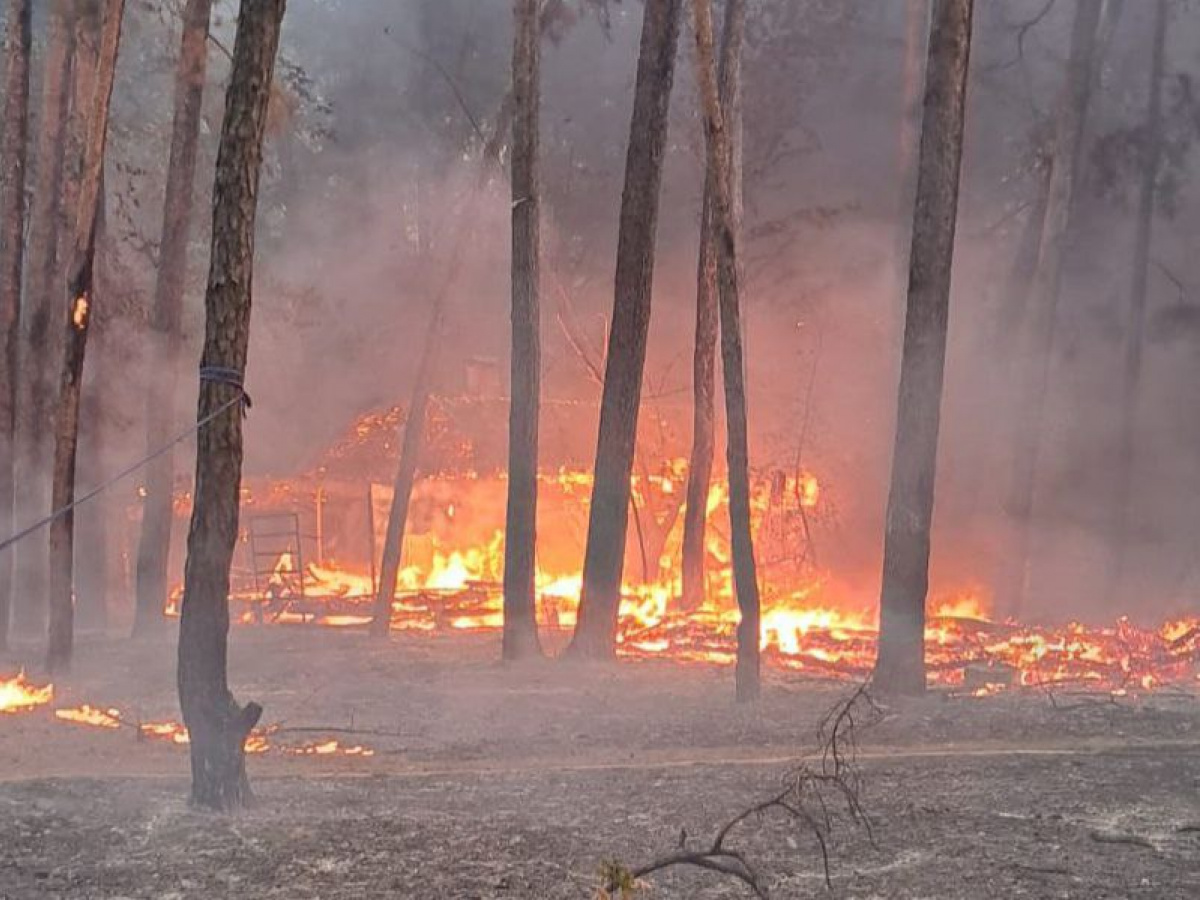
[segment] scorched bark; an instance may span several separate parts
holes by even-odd
[[[873,680],[880,690],[896,694],[920,694],[925,690],[924,628],[937,450],[942,392],[971,35],[973,0],[935,0],[931,25],[909,272],[907,307],[900,378],[896,432],[886,519],[878,656]]]
[[[693,437],[689,463],[682,543],[682,607],[692,611],[704,603],[706,588],[705,570],[707,510],[715,442],[715,357],[719,323],[718,296],[718,238],[713,206],[712,174],[706,165],[698,262],[696,323],[693,365]],[[741,226],[741,49],[744,27],[732,27],[736,16],[744,16],[744,3],[731,3],[726,6],[718,80],[721,101],[728,123],[734,163],[731,175],[732,200],[739,233]]]
[[[728,120],[719,97],[713,48],[714,44],[711,0],[692,0],[693,20],[697,51],[696,68],[705,124],[709,179],[717,241],[720,323],[727,426],[727,457],[732,561],[736,596],[740,615],[737,633],[736,688],[739,702],[756,701],[760,691],[760,602],[751,526],[745,371],[741,330],[738,213],[734,195],[735,161]],[[745,19],[745,0],[727,0],[726,40],[740,45]],[[736,103],[735,90],[729,96]]]
[[[539,166],[540,37],[538,16],[540,0],[514,0],[513,103],[511,178],[512,211],[511,308],[512,328],[508,484],[505,541],[503,638],[503,657],[510,660],[540,654],[536,616],[536,533],[540,372],[540,267],[539,234],[540,199]]]
[[[63,365],[59,387],[54,436],[55,441],[52,488],[52,508],[69,510],[50,524],[49,622],[47,667],[51,672],[69,667],[73,649],[74,611],[72,584],[74,549],[74,513],[69,509],[74,499],[81,385],[87,339],[96,301],[94,277],[98,201],[103,184],[103,168],[109,120],[109,111],[119,47],[125,0],[106,0],[100,44],[96,64],[82,148],[83,152],[69,248],[70,258],[63,315],[65,323]]]
[[[660,187],[682,0],[646,0],[644,12],[619,227],[613,316],[609,338],[583,576],[583,586],[577,625],[568,653],[581,658],[608,659],[614,656],[635,443],[650,314]]]
[[[31,0],[9,0],[4,41],[5,71],[4,84],[3,141],[0,145],[0,534],[11,534],[13,530],[14,468],[17,356],[24,249],[25,189],[29,110],[30,54],[32,41]],[[0,649],[7,647],[11,602],[13,549],[0,551]]]
[[[49,512],[49,450],[52,359],[51,323],[55,300],[52,291],[55,280],[63,160],[70,97],[69,86],[74,39],[73,0],[53,0],[47,26],[48,34],[44,59],[36,176],[31,200],[25,296],[21,316],[21,341],[18,356],[17,447],[15,508],[29,521]],[[48,543],[40,531],[20,542],[15,559],[15,595],[18,600],[13,621],[15,629],[25,633],[40,633],[44,626]]]
[[[255,218],[268,104],[285,0],[260,0],[241,4],[213,191],[212,250],[206,294],[206,332],[201,368],[215,374],[201,380],[197,420],[205,423],[198,435],[194,504],[188,540],[178,653],[177,678],[182,714],[190,735],[193,804],[223,811],[240,806],[251,797],[244,767],[244,742],[263,711],[257,703],[240,706],[229,691],[227,676],[228,602],[231,560],[237,539],[243,444],[240,382],[247,362],[251,305]]]

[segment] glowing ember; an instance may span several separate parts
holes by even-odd
[[[15,677],[5,680],[0,680],[0,713],[15,713],[27,711],[48,703],[53,699],[53,685],[49,684],[39,687],[30,683],[22,669]]]

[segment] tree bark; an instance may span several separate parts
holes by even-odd
[[[924,629],[937,450],[946,348],[947,329],[971,39],[973,0],[935,0],[931,26],[909,273],[908,300],[900,378],[896,432],[886,520],[878,655],[873,681],[880,690],[899,695],[918,695],[925,690]]]
[[[36,175],[30,210],[25,299],[21,320],[21,344],[18,355],[17,447],[15,511],[30,521],[49,512],[50,407],[52,394],[49,361],[52,357],[51,318],[57,303],[51,292],[55,280],[63,160],[70,98],[69,89],[74,39],[73,0],[55,0],[50,9],[43,72]],[[14,629],[25,634],[41,634],[45,624],[48,542],[40,531],[25,539],[16,549]]]
[[[680,26],[681,0],[648,0],[645,4],[619,227],[614,306],[607,354],[579,615],[569,654],[580,658],[609,659],[614,658],[634,451],[651,305],[655,241],[670,98]]]
[[[1133,257],[1133,268],[1122,383],[1116,489],[1114,493],[1115,525],[1110,559],[1109,592],[1119,589],[1128,555],[1132,487],[1136,460],[1135,437],[1141,374],[1150,249],[1152,236],[1157,184],[1162,152],[1162,106],[1161,85],[1164,71],[1165,39],[1168,12],[1166,0],[1157,0],[1152,41],[1148,110],[1141,146],[1142,166]]]
[[[207,60],[207,40],[213,0],[188,0],[183,13],[181,43],[175,77],[174,113],[152,321],[154,374],[147,382],[147,453],[154,452],[169,442],[183,343],[182,318],[201,113]],[[147,466],[136,570],[136,599],[134,635],[142,636],[164,631],[163,611],[169,590],[168,569],[173,516],[174,455],[170,450]]]
[[[257,703],[240,706],[229,691],[227,665],[229,571],[238,534],[243,441],[240,403],[249,342],[255,226],[265,124],[285,0],[261,0],[241,4],[213,191],[212,250],[206,294],[206,327],[197,421],[208,422],[198,433],[195,492],[188,542],[178,652],[177,680],[183,718],[190,735],[193,805],[226,811],[245,804],[251,797],[244,764],[244,742],[263,711]]]
[[[907,287],[908,269],[915,184],[915,168],[920,138],[923,63],[929,31],[929,0],[905,0],[905,37],[897,152],[897,211],[893,265],[896,296],[892,305],[894,326],[891,347],[901,344],[904,328],[905,302],[901,299]]]
[[[29,111],[30,59],[32,40],[31,0],[9,0],[6,13],[3,136],[0,146],[0,534],[11,534],[14,529],[14,453],[15,447],[17,355],[24,254],[25,190]],[[12,595],[13,550],[0,551],[0,651],[7,648]]]
[[[386,636],[390,629],[391,610],[397,586],[409,506],[421,455],[431,390],[435,357],[444,320],[445,297],[453,278],[452,274],[435,299],[404,429],[404,435],[396,474],[393,484],[393,497],[389,513],[380,568],[380,577],[375,600],[371,630],[376,637]]]
[[[52,508],[69,510],[50,524],[49,629],[47,651],[47,669],[54,672],[70,668],[74,630],[74,606],[72,584],[74,549],[74,514],[69,508],[74,501],[79,423],[80,394],[87,338],[97,298],[94,289],[94,272],[98,205],[102,183],[110,104],[118,55],[125,0],[105,0],[103,27],[95,69],[90,107],[86,117],[87,126],[71,234],[71,261],[67,282],[63,363],[54,433],[55,442],[52,489]]]
[[[1005,507],[1013,543],[997,579],[997,606],[1006,616],[1020,616],[1027,591],[1032,516],[1046,394],[1054,339],[1063,254],[1066,247],[1076,173],[1091,87],[1101,0],[1078,0],[1073,27],[1065,87],[1057,119],[1050,186],[1027,316],[1026,354],[1020,367],[1013,469]]]
[[[689,463],[682,543],[682,608],[686,611],[696,610],[706,599],[706,576],[705,572],[707,509],[715,443],[715,357],[719,323],[718,296],[718,237],[713,208],[713,182],[711,173],[706,165],[698,262],[696,323],[693,365],[693,437]],[[718,78],[721,104],[730,125],[729,132],[735,164],[731,173],[734,209],[739,240],[741,225],[741,49],[744,27],[731,27],[735,16],[744,16],[744,2],[726,4]]]
[[[740,618],[737,634],[736,690],[739,703],[756,701],[760,692],[760,603],[751,527],[748,446],[744,359],[741,337],[739,248],[739,211],[735,206],[733,184],[737,174],[732,140],[720,96],[715,62],[711,0],[692,0],[697,76],[704,117],[718,268],[722,365],[726,403],[730,525],[734,579]],[[727,0],[726,42],[736,47],[741,44],[745,20],[745,0]],[[736,83],[738,62],[735,56],[728,76]],[[737,104],[737,89],[729,91],[730,104]]]
[[[512,329],[508,480],[504,580],[503,659],[510,660],[541,655],[536,616],[536,544],[539,411],[540,397],[540,206],[539,149],[540,57],[539,0],[514,0],[513,96],[515,109],[512,126],[511,190],[512,198],[512,258],[511,263]]]

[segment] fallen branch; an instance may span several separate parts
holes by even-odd
[[[1155,850],[1155,845],[1148,839],[1140,835],[1094,830],[1089,833],[1089,837],[1095,842],[1109,844],[1123,844],[1141,847],[1148,849]]]
[[[671,867],[691,866],[737,879],[757,897],[766,900],[770,896],[760,873],[743,852],[726,844],[736,827],[753,818],[777,811],[812,835],[818,846],[826,886],[833,887],[828,839],[834,824],[833,810],[838,800],[845,805],[850,820],[864,829],[870,840],[874,841],[872,826],[861,803],[862,780],[857,765],[857,729],[877,722],[882,712],[867,693],[865,682],[827,714],[817,729],[821,745],[814,762],[801,762],[785,775],[783,790],[738,812],[718,830],[708,848],[693,850],[687,847],[687,831],[681,832],[679,848],[637,868],[629,868],[616,861],[606,861],[601,868],[600,898],[630,898],[644,877]]]

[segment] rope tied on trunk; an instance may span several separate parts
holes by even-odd
[[[247,415],[248,410],[252,407],[251,399],[244,386],[244,377],[242,372],[232,367],[207,365],[200,367],[199,373],[200,381],[215,384],[223,384],[236,388],[240,394],[239,400],[243,417]]]
[[[237,395],[225,402],[191,426],[180,432],[164,444],[85,493],[76,496],[72,502],[0,541],[0,552],[4,551],[23,539],[45,527],[82,504],[97,496],[138,471],[208,425],[222,414],[236,405],[240,405],[243,416],[250,407],[250,399],[243,386],[241,373],[232,368],[216,366],[203,366],[200,370],[200,381],[205,382],[226,384],[238,389]]]

